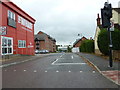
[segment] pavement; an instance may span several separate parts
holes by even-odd
[[[76,53],[85,60],[87,61],[85,62],[87,62],[98,71],[104,76],[108,79],[117,84],[118,85],[120,85],[120,61],[113,61],[113,67],[109,67],[109,60],[107,59],[102,58],[101,56],[97,56],[93,54],[81,53]]]
[[[40,58],[51,55],[52,54],[37,54],[34,56],[26,56],[28,55],[21,56],[17,56],[7,59],[0,60],[0,67],[5,67],[17,64],[23,63],[28,61],[35,60],[39,58]]]

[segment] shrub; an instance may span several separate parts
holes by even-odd
[[[94,41],[92,40],[84,40],[81,45],[80,47],[80,51],[83,52],[93,53],[94,51]]]
[[[109,53],[109,35],[107,34],[109,34],[107,30],[102,28],[98,36],[98,42],[97,40],[98,46],[100,50],[104,55],[108,55]],[[115,29],[115,31],[111,33],[112,37],[113,49],[114,50],[120,50],[120,31],[117,29]]]

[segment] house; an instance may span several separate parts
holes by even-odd
[[[73,47],[80,47],[82,42],[82,41],[87,40],[87,38],[83,36],[81,39],[78,39],[74,42]]]
[[[0,54],[4,56],[5,55],[21,54],[24,55],[34,55],[34,29],[35,19],[29,15],[24,11],[12,2],[11,2],[8,0],[0,0],[0,21],[1,19],[0,24]]]
[[[37,33],[34,37],[35,46],[35,50],[48,50],[50,52],[56,52],[56,40],[50,36],[45,33],[41,31],[39,31],[38,34]]]
[[[98,13],[97,17],[98,15],[97,20],[97,25],[95,34],[94,39],[95,52],[97,54],[101,54],[100,50],[99,50],[97,41],[98,39],[98,35],[100,31],[101,23],[101,19]]]

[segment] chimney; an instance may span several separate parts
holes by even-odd
[[[90,39],[91,40],[93,40],[91,36]]]
[[[99,14],[97,14],[97,26],[100,26],[101,25],[100,20]]]

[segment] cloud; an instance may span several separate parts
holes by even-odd
[[[14,2],[29,14],[34,18],[36,19],[35,30],[35,34],[39,31],[41,30],[46,33],[50,35],[56,39],[58,44],[64,43],[65,44],[70,44],[70,42],[74,42],[77,38],[81,38],[76,35],[79,33],[83,33],[81,34],[85,36],[88,38],[92,36],[93,38],[95,33],[96,27],[96,23],[97,13],[100,13],[100,9],[104,6],[104,2],[107,0],[91,0],[93,1],[87,0],[14,0]],[[119,0],[109,0],[113,5],[113,7],[117,7],[118,3]]]

